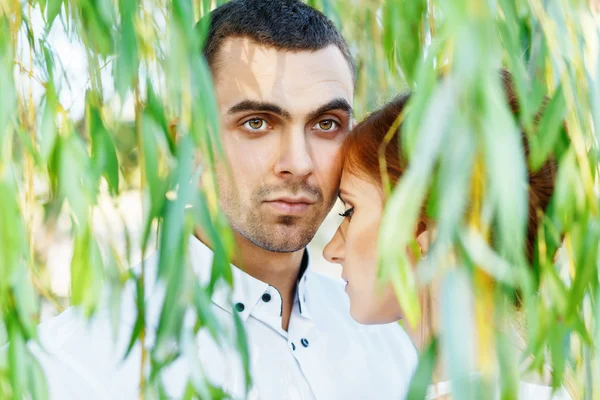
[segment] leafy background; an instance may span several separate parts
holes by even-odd
[[[499,380],[502,399],[516,399],[520,368],[545,373],[553,387],[568,386],[574,398],[600,398],[600,356],[593,347],[598,340],[598,247],[600,232],[598,209],[598,136],[600,119],[599,44],[599,6],[595,0],[353,0],[311,0],[307,3],[325,12],[342,31],[358,61],[358,80],[355,107],[358,119],[402,90],[417,89],[403,128],[403,142],[412,165],[390,196],[380,243],[381,275],[394,283],[410,324],[421,320],[416,286],[441,285],[441,328],[424,355],[410,397],[420,399],[437,363],[448,366],[456,399],[479,399]],[[230,282],[229,257],[233,249],[231,235],[217,206],[215,183],[209,172],[198,191],[198,176],[221,154],[210,73],[199,51],[206,25],[193,25],[221,2],[205,0],[27,0],[0,0],[0,296],[0,344],[9,343],[0,355],[0,398],[46,398],[43,375],[26,342],[35,340],[38,321],[74,304],[90,316],[98,309],[103,292],[116,305],[126,283],[136,287],[138,318],[130,343],[146,343],[145,289],[148,279],[143,265],[135,274],[129,269],[159,245],[158,278],[166,282],[166,295],[154,345],[140,354],[152,371],[143,377],[141,396],[156,397],[162,389],[154,374],[178,355],[165,344],[205,328],[216,336],[223,328],[214,324],[204,296],[213,289],[186,278],[191,272],[184,258],[187,237],[195,224],[202,224],[215,242],[215,277]],[[560,164],[556,192],[541,231],[533,266],[524,259],[523,244],[527,207],[523,176],[527,164],[535,169],[550,155]],[[411,227],[424,203],[437,223],[437,239],[428,257],[413,271],[402,249],[412,244]],[[497,73],[502,65],[513,73],[522,110],[516,122],[504,103]],[[216,397],[218,392],[201,379],[191,380],[186,396]],[[330,217],[311,245],[315,256],[332,234],[338,219]],[[508,327],[515,321],[522,323],[523,347],[517,351],[510,343]],[[530,159],[522,158],[516,125],[524,126],[531,143]],[[240,321],[232,338],[247,364],[248,356]],[[196,315],[200,323],[189,333],[182,323],[186,308]],[[514,313],[512,299],[515,288],[523,294],[523,307]],[[546,95],[549,99],[539,123],[533,122]],[[207,163],[200,167],[191,161],[197,151]],[[335,275],[335,267],[318,262],[322,271]]]

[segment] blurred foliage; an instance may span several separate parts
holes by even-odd
[[[600,233],[597,135],[600,131],[599,28],[598,6],[594,1],[574,0],[307,0],[331,18],[345,35],[357,60],[358,74],[355,108],[359,118],[405,88],[415,90],[403,128],[402,141],[412,164],[388,201],[380,246],[382,276],[392,280],[411,325],[421,318],[417,289],[439,279],[442,287],[442,333],[425,352],[410,392],[419,399],[439,362],[448,367],[456,399],[483,399],[499,378],[502,399],[517,399],[519,368],[541,373],[549,368],[553,387],[566,386],[579,398],[600,398],[600,357],[593,344],[600,339],[598,248]],[[101,196],[108,195],[116,201],[129,188],[143,191],[144,223],[140,249],[145,255],[156,225],[161,249],[157,278],[166,282],[166,294],[154,346],[140,354],[150,368],[142,382],[144,394],[161,394],[157,373],[180,354],[168,344],[175,342],[184,353],[196,350],[180,341],[204,327],[217,336],[220,332],[206,300],[218,278],[231,283],[229,261],[233,247],[232,236],[216,205],[215,179],[205,179],[202,189],[197,191],[198,176],[220,155],[216,107],[209,70],[199,51],[202,39],[193,24],[221,2],[208,0],[26,0],[0,0],[0,298],[0,345],[8,343],[8,351],[0,353],[0,398],[45,397],[44,376],[25,343],[35,339],[42,298],[53,299],[47,288],[45,267],[34,252],[34,214],[42,206],[46,225],[64,214],[69,217],[74,246],[71,264],[71,304],[81,306],[90,317],[97,310],[103,289],[117,297],[126,281],[136,286],[138,317],[130,343],[146,342],[145,295],[146,268],[130,273],[131,247],[124,258],[115,250],[103,252],[92,227],[92,214]],[[526,260],[523,247],[527,218],[526,165],[537,169],[549,155],[559,162],[557,186],[550,210],[541,227],[533,265]],[[204,288],[191,278],[185,250],[194,225],[201,224],[209,234],[216,254],[212,282]],[[78,116],[61,94],[71,88],[64,57],[52,36],[56,30],[64,32],[70,44],[81,47],[86,63],[85,95],[76,94],[84,112]],[[412,244],[412,229],[424,202],[437,224],[437,238],[429,255],[414,271],[403,249]],[[513,297],[516,288],[522,295],[526,349],[516,354],[506,332],[514,317]],[[497,70],[504,65],[514,75],[521,111],[516,122],[505,104]],[[185,395],[207,397],[219,391],[193,379]],[[524,126],[532,144],[529,159],[523,158],[517,125]],[[248,357],[242,325],[238,321],[235,342],[247,364]],[[182,320],[186,309],[193,311],[199,324],[185,328]],[[532,123],[546,95],[550,99],[538,125]],[[205,162],[204,170],[192,163],[196,152]],[[553,257],[560,246],[564,257]],[[131,242],[127,230],[122,241]],[[124,115],[128,104],[133,116]]]

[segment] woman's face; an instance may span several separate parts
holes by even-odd
[[[381,187],[370,181],[344,171],[342,175],[340,187],[340,197],[345,206],[344,219],[333,237],[324,250],[324,255],[327,260],[342,265],[342,277],[347,283],[345,289],[350,299],[350,314],[358,322],[364,324],[378,324],[394,322],[398,320],[403,316],[391,283],[381,283],[377,276],[378,272],[378,257],[377,253],[379,228],[383,212],[384,199]]]

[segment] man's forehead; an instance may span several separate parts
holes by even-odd
[[[222,107],[227,107],[244,100],[264,101],[277,104],[289,108],[305,108],[309,111],[311,102],[318,106],[328,99],[345,98],[351,105],[353,94],[353,82],[349,65],[338,48],[334,45],[315,51],[285,51],[261,45],[247,38],[230,38],[223,42],[216,65],[216,90]]]

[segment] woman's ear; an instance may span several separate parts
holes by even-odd
[[[432,239],[432,230],[429,229],[427,222],[421,220],[418,224],[415,234],[417,243],[418,243],[421,250],[421,254],[426,254],[430,246]]]

